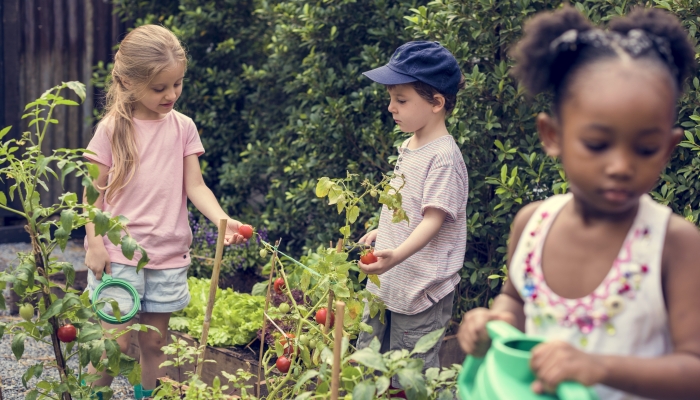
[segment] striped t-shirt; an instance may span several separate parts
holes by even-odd
[[[409,222],[392,223],[392,212],[384,205],[381,213],[376,244],[376,250],[397,248],[405,241],[422,220],[425,209],[431,207],[443,210],[447,215],[437,235],[422,249],[395,267],[379,276],[380,288],[369,282],[368,290],[382,299],[390,311],[408,315],[413,315],[422,312],[451,292],[460,279],[458,272],[463,265],[466,245],[466,209],[468,194],[468,176],[466,166],[461,152],[452,136],[446,135],[412,151],[407,148],[410,138],[399,147],[399,155],[391,185],[398,189],[403,183],[398,174],[402,174],[406,184],[401,190],[403,207],[409,218]]]

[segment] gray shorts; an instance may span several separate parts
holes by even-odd
[[[187,279],[188,266],[180,268],[158,270],[154,269],[142,269],[137,275],[135,267],[111,262],[112,277],[122,279],[133,285],[138,293],[141,301],[140,311],[151,313],[168,313],[183,310],[190,301]],[[88,269],[88,285],[86,289],[92,297],[93,292],[101,282],[97,280],[93,272]],[[122,301],[133,304],[129,298],[121,299],[119,295],[125,293],[118,289],[107,294],[108,288],[100,294],[112,298],[121,304]]]
[[[368,347],[373,338],[377,337],[381,344],[381,352],[404,349],[412,350],[420,338],[425,335],[441,328],[446,328],[452,315],[454,291],[436,302],[428,309],[415,315],[407,315],[396,313],[386,310],[385,317],[386,324],[381,323],[377,314],[374,318],[370,318],[369,307],[365,306],[362,321],[373,327],[373,334],[360,332],[356,345],[357,349]],[[420,358],[424,360],[424,371],[429,368],[440,367],[439,352],[444,333],[436,346],[424,354],[415,354],[414,358]],[[401,387],[395,375],[392,379],[392,386],[397,388]]]

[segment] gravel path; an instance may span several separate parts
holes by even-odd
[[[22,357],[18,362],[11,351],[11,343],[12,339],[11,335],[4,335],[0,341],[0,378],[2,381],[2,392],[3,400],[19,400],[24,399],[25,394],[28,390],[22,384],[21,378],[27,367],[31,366],[38,361],[53,359],[53,351],[52,347],[43,343],[38,343],[29,338],[25,343],[25,351]],[[119,376],[113,381],[112,388],[115,394],[111,399],[120,400],[133,399],[133,390],[126,377]],[[4,316],[0,316],[0,322],[6,323],[18,320],[18,318]],[[43,374],[50,374],[57,378],[58,376],[56,369],[46,369]],[[78,360],[74,358],[69,362],[71,366],[75,368]],[[34,385],[36,380],[32,380],[29,384],[30,390]]]
[[[52,253],[52,257],[57,257],[59,261],[72,263],[76,271],[87,269],[84,264],[85,252],[82,240],[70,240],[66,247],[65,252],[61,252],[60,247]],[[10,243],[8,244],[0,244],[0,271],[16,265],[18,260],[17,255],[18,252],[27,252],[31,251],[31,247],[29,243]]]

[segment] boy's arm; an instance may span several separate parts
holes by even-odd
[[[231,219],[221,207],[218,202],[212,191],[208,188],[203,179],[197,155],[194,154],[184,157],[184,185],[187,196],[201,213],[208,219],[217,226],[220,219],[228,219],[228,223],[225,244],[243,243],[246,240],[237,232],[241,224],[238,220]]]
[[[423,219],[405,241],[397,249],[378,250],[373,253],[379,259],[375,263],[368,265],[360,262],[358,265],[363,272],[367,274],[381,274],[388,271],[425,247],[438,233],[446,217],[446,212],[436,208],[428,207],[425,211]]]

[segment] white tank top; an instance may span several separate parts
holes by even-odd
[[[657,357],[672,352],[672,347],[661,281],[661,262],[666,231],[671,212],[669,208],[656,203],[647,194],[641,197],[638,212],[616,260],[602,283],[590,295],[577,299],[566,299],[555,294],[546,284],[541,267],[543,245],[548,232],[556,216],[566,203],[572,199],[571,194],[550,197],[541,204],[528,222],[521,236],[510,266],[509,277],[524,301],[524,310],[526,318],[526,333],[543,337],[549,340],[563,340],[586,352],[598,354],[641,357]],[[596,388],[601,400],[633,400],[644,399],[599,384]]]

